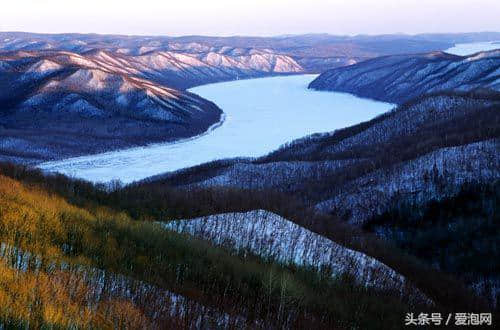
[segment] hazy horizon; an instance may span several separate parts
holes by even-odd
[[[181,34],[177,35],[155,34],[136,34],[88,32],[39,32],[24,30],[0,30],[0,33],[23,33],[45,35],[69,35],[73,34],[78,35],[78,34],[85,35],[100,35],[136,37],[170,37],[174,38],[187,37],[210,37],[219,38],[217,37],[225,38],[238,37],[261,38],[274,38],[298,36],[317,35],[326,35],[338,37],[349,37],[394,35],[409,36],[414,36],[432,34],[458,34],[456,35],[472,33],[474,34],[487,33],[500,33],[500,30],[496,31],[478,31],[442,32],[431,32],[409,33],[396,32],[392,33],[376,33],[372,34],[368,33],[352,34],[337,34],[325,32],[301,33],[266,35],[236,34],[221,35],[199,34]]]
[[[382,0],[375,3],[368,0],[354,0],[349,2],[321,0],[300,1],[296,0],[254,1],[240,1],[220,0],[211,2],[192,0],[172,3],[155,0],[144,0],[139,3],[130,0],[120,1],[115,0],[105,1],[90,0],[84,1],[71,1],[71,7],[64,0],[17,0],[3,5],[0,14],[0,31],[7,32],[57,33],[86,33],[155,36],[181,36],[192,35],[215,36],[272,36],[314,34],[322,33],[347,36],[362,35],[439,33],[500,32],[500,21],[497,16],[500,11],[500,1],[480,0],[473,3],[461,0],[446,0],[438,2],[429,0],[408,0],[403,3],[393,0]]]

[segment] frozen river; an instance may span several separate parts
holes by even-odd
[[[216,103],[224,112],[226,116],[225,121],[221,126],[199,137],[175,143],[164,143],[44,163],[39,166],[43,169],[62,173],[95,182],[106,182],[116,179],[128,183],[154,175],[187,167],[222,158],[262,156],[285,143],[312,133],[330,131],[368,120],[392,108],[391,104],[359,98],[349,94],[308,90],[307,85],[317,76],[313,75],[299,75],[235,81],[206,85],[190,89],[195,93]],[[478,51],[496,48],[500,45],[491,43],[476,43],[472,44],[459,44],[447,51],[462,55],[473,53]]]
[[[225,121],[221,126],[202,136],[175,143],[163,143],[46,163],[39,166],[47,170],[55,171],[96,182],[105,182],[115,179],[128,183],[161,173],[171,171],[217,159],[235,157],[254,157],[263,155],[294,139],[313,133],[330,131],[367,120],[390,109],[391,104],[359,98],[349,94],[313,91],[306,88],[316,75],[299,75],[295,76],[278,77],[233,81],[206,85],[194,88],[191,91],[216,103],[225,113]]]
[[[495,42],[485,42],[469,43],[465,43],[457,44],[453,47],[445,51],[453,54],[460,55],[469,55],[478,52],[482,51],[486,51],[500,48],[500,41]]]

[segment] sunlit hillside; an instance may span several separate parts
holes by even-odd
[[[388,326],[398,327],[399,319],[412,302],[397,292],[356,285],[349,275],[332,276],[331,271],[310,269],[291,264],[277,263],[268,257],[264,260],[252,254],[211,245],[208,241],[203,241],[166,230],[158,224],[132,218],[131,211],[122,211],[103,206],[111,200],[113,194],[98,190],[87,184],[59,177],[47,178],[37,173],[11,166],[3,165],[0,180],[0,239],[1,243],[0,282],[0,323],[5,326],[37,328],[43,326],[90,328],[160,328],[181,326],[194,327],[201,322],[215,326],[289,327],[304,324],[316,324],[321,327],[361,326],[376,319]],[[5,176],[23,178],[16,180]]]

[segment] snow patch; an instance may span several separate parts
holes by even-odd
[[[247,252],[284,264],[292,264],[330,271],[333,276],[339,276],[346,273],[352,275],[358,284],[379,289],[398,290],[403,295],[412,295],[412,298],[428,300],[425,296],[414,287],[402,276],[389,267],[375,259],[364,254],[344,247],[322,236],[312,232],[276,214],[262,210],[258,210],[245,213],[232,213],[220,214],[187,220],[179,220],[163,224],[165,229],[188,234],[207,240],[217,245],[236,250],[240,253]]]

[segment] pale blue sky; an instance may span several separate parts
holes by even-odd
[[[136,1],[124,0],[6,0],[1,4],[0,19],[0,31],[63,32],[136,34],[151,35],[187,35],[191,34],[214,35],[270,35],[316,33],[347,34],[363,34],[443,32],[500,31],[500,0],[348,0],[344,1],[332,0],[251,0],[244,1],[234,0],[140,0]]]

